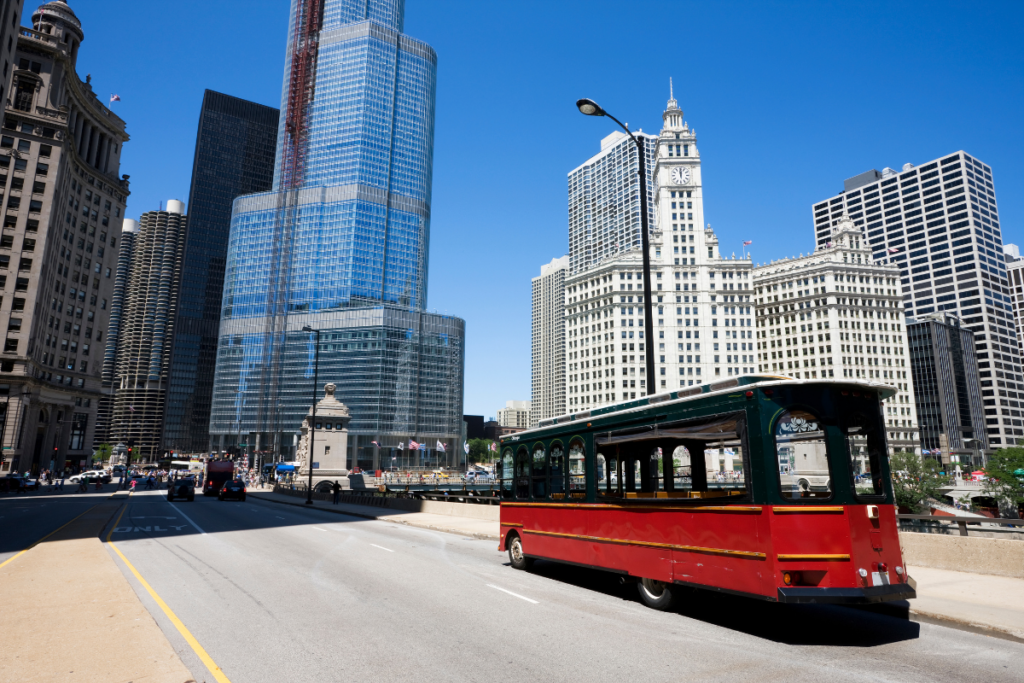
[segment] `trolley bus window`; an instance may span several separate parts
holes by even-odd
[[[532,478],[533,482],[532,497],[536,499],[542,499],[546,497],[547,493],[547,478],[548,474],[545,450],[542,444],[538,444],[533,451],[532,462]]]
[[[564,452],[561,445],[556,443],[551,446],[549,457],[550,483],[549,488],[552,498],[560,499],[564,498],[565,486]]]
[[[586,492],[586,480],[585,449],[584,444],[580,441],[575,441],[570,445],[569,454],[570,496],[574,498],[585,498]]]
[[[529,454],[524,447],[517,452],[516,461],[516,499],[528,499],[530,496],[530,459]]]
[[[676,491],[693,491],[692,463],[690,451],[684,446],[679,446],[674,449],[672,457],[673,461],[673,489]]]
[[[832,497],[832,487],[824,426],[817,417],[808,411],[792,410],[782,415],[775,425],[775,436],[778,468],[783,498],[794,500],[812,500]]]
[[[506,449],[502,454],[501,477],[502,481],[501,486],[501,494],[502,498],[511,498],[514,478],[514,464],[513,455],[511,449]]]
[[[617,470],[618,466],[618,462],[614,455],[607,457],[599,452],[596,457],[597,469],[597,481],[598,495],[605,496],[618,496],[618,474]]]
[[[882,496],[884,492],[880,462],[881,454],[886,451],[880,432],[864,415],[855,414],[844,428],[850,460],[852,481],[855,494],[859,496]]]

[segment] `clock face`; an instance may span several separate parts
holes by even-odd
[[[674,183],[678,185],[688,184],[691,179],[691,172],[689,168],[683,167],[677,167],[672,169],[671,178]]]

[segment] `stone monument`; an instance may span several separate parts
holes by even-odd
[[[347,481],[348,425],[351,419],[349,408],[335,398],[336,384],[330,383],[324,386],[325,397],[317,403],[315,421],[312,408],[304,419],[301,428],[301,435],[296,454],[296,461],[300,462],[298,479],[303,482],[308,481],[310,460],[314,463],[313,474],[313,485],[325,480],[333,481],[337,479],[345,486]],[[309,457],[311,433],[314,435],[312,459]]]

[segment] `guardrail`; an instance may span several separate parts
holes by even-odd
[[[960,531],[960,536],[968,536],[967,526],[988,524],[1000,526],[1024,528],[1024,520],[1020,520],[978,517],[953,517],[929,515],[896,514],[897,520],[910,520],[934,522],[942,524],[957,524]]]

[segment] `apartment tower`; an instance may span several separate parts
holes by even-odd
[[[875,260],[887,260],[900,268],[905,316],[917,318],[936,312],[950,312],[974,333],[989,446],[995,448],[1013,444],[1024,435],[1020,392],[1024,391],[1020,352],[1013,318],[1011,294],[1003,253],[1003,243],[991,167],[962,151],[916,166],[907,163],[900,173],[887,168],[880,172],[872,170],[845,181],[842,193],[813,205],[816,243],[820,247],[832,241],[832,230],[845,213],[864,234]]]
[[[531,427],[535,427],[540,420],[565,414],[565,305],[564,284],[569,261],[569,256],[562,256],[542,266],[540,276],[532,279],[532,325],[531,329],[532,395]]]

